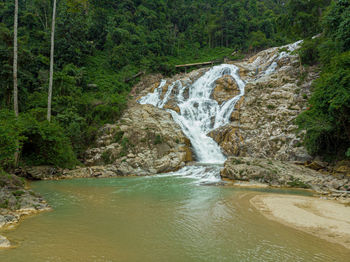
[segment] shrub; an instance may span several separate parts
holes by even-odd
[[[299,53],[301,61],[302,64],[307,65],[312,65],[316,64],[319,60],[320,55],[318,49],[319,40],[317,37],[316,39],[306,40],[304,42],[302,46],[302,48],[300,48]]]
[[[13,112],[6,110],[1,110],[0,113],[0,166],[6,169],[14,165],[14,157],[16,150],[20,150],[23,142],[26,138],[21,135],[21,128]]]
[[[104,151],[101,156],[102,159],[105,164],[111,164],[113,161],[113,159],[112,159],[110,151],[106,150],[108,151]]]
[[[299,127],[306,130],[305,143],[306,147],[311,154],[330,155],[342,155],[344,158],[344,154],[350,146],[350,136],[349,132],[350,128],[350,52],[346,52],[337,56],[332,59],[331,64],[324,69],[319,79],[313,85],[314,91],[309,101],[309,109],[301,114],[297,119]]]
[[[161,144],[163,143],[163,140],[160,134],[156,134],[155,137],[154,141],[154,145]]]
[[[296,178],[297,179],[292,178],[292,181],[286,183],[291,187],[300,188],[308,189],[312,187],[311,186],[301,181],[300,179]]]
[[[27,138],[23,144],[22,154],[23,158],[28,164],[35,165],[40,165],[47,164],[61,167],[70,168],[77,164],[77,160],[74,154],[69,140],[65,135],[63,129],[54,121],[50,123],[46,121],[40,122],[30,115],[26,114],[21,116],[22,134]]]

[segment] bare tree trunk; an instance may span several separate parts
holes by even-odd
[[[17,73],[18,53],[17,33],[18,31],[18,0],[15,0],[15,5],[14,24],[14,50],[13,69],[13,74],[14,94],[14,111],[17,118],[19,114],[18,105],[18,86]]]
[[[53,78],[53,74],[54,56],[54,40],[55,28],[56,10],[56,0],[54,0],[53,7],[52,25],[51,38],[51,44],[50,63],[50,74],[49,83],[48,98],[48,102],[47,119],[50,123],[51,119],[51,108],[52,94]]]
[[[14,45],[13,43],[14,48],[13,69],[13,75],[14,95],[14,109],[15,115],[18,119],[19,114],[18,103],[18,81],[17,77],[18,65],[18,42],[17,38],[18,30],[18,0],[15,0],[15,4],[14,25]],[[16,151],[14,155],[14,166],[16,167],[18,166],[19,158],[19,143],[20,142],[16,141]]]
[[[13,108],[15,112],[16,117],[18,118],[18,84],[17,75],[18,47],[17,39],[18,25],[18,0],[15,0],[15,15],[13,29]],[[14,157],[14,164],[16,168],[18,166],[19,156],[19,143],[20,142],[16,141],[16,151]]]

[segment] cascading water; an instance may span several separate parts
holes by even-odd
[[[285,46],[281,47],[281,49],[286,49],[286,50],[281,52],[281,53],[275,55],[270,58],[271,61],[269,61],[270,63],[269,67],[265,70],[264,74],[267,75],[269,75],[275,71],[278,66],[277,62],[283,58],[287,56],[292,52],[300,47],[300,46],[303,42],[303,40],[300,40],[296,42]]]
[[[181,81],[176,81],[169,85],[166,93],[162,99],[161,96],[163,88],[166,84],[166,80],[162,80],[158,88],[155,89],[153,93],[150,93],[139,100],[139,104],[150,104],[162,108],[168,101],[172,93],[175,93],[175,100],[180,110],[179,114],[173,110],[167,109],[171,114],[173,118],[180,126],[185,134],[190,140],[192,144],[193,150],[197,157],[198,162],[202,164],[223,164],[226,159],[217,143],[211,138],[207,134],[215,129],[227,124],[237,102],[244,94],[245,82],[240,78],[238,66],[233,65],[223,64],[212,68],[191,85],[183,85]],[[229,75],[235,80],[240,90],[240,94],[233,98],[219,105],[219,103],[211,97],[215,86],[215,81],[225,75]],[[215,167],[215,172],[209,172],[206,167],[195,166],[191,168],[187,167],[175,173],[187,176],[195,174],[202,177],[206,181],[217,181],[219,178],[219,169]],[[188,97],[183,94],[188,88]],[[203,174],[204,170],[207,174]]]

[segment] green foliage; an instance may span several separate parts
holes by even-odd
[[[118,130],[115,135],[114,137],[114,141],[115,143],[119,143],[122,139],[124,135],[124,131]]]
[[[346,154],[345,152],[346,157],[350,158],[350,147],[349,147],[346,152]]]
[[[122,147],[122,149],[120,153],[120,157],[126,156],[128,153],[129,147],[132,146],[128,138],[126,137],[124,137],[121,141],[120,143]]]
[[[21,116],[22,135],[27,138],[23,144],[22,151],[22,158],[28,163],[34,165],[39,165],[48,164],[57,166],[70,168],[76,165],[77,161],[72,149],[69,139],[65,135],[63,130],[56,121],[49,122],[45,121],[40,122],[28,114]]]
[[[298,188],[302,188],[307,189],[311,188],[311,186],[305,183],[298,178],[294,179],[292,179],[292,181],[286,183],[291,187]]]
[[[319,39],[317,38],[313,39],[304,41],[302,47],[299,51],[299,55],[301,60],[301,63],[305,65],[312,65],[316,64],[319,60],[319,49],[318,51]]]
[[[13,195],[17,197],[23,195],[25,192],[21,190],[17,190],[11,193],[13,194]]]
[[[22,161],[34,164],[50,164],[62,166],[73,166],[81,158],[88,145],[92,144],[100,126],[107,123],[112,123],[119,119],[127,104],[129,92],[137,79],[124,83],[126,79],[141,71],[154,72],[170,75],[176,72],[174,65],[228,59],[241,59],[246,52],[254,52],[267,47],[280,45],[301,38],[310,37],[320,32],[325,28],[325,37],[320,40],[312,40],[305,42],[301,55],[303,64],[321,63],[330,64],[330,58],[348,50],[349,46],[349,1],[333,1],[328,11],[324,11],[331,1],[325,0],[291,0],[283,1],[261,0],[234,0],[220,1],[208,0],[188,1],[184,0],[164,1],[132,0],[124,1],[68,0],[58,1],[55,46],[55,67],[52,108],[53,123],[49,124],[45,121],[47,102],[47,93],[50,45],[52,2],[35,0],[20,3],[19,22],[19,103],[21,115],[17,121],[7,110],[1,110],[0,122],[0,165],[6,168],[12,166],[14,153],[18,147],[21,151]],[[12,110],[12,53],[13,1],[0,1],[0,108]],[[123,145],[122,155],[126,153],[130,144],[122,134],[116,134],[116,141]],[[325,13],[324,22],[320,23],[322,13]],[[332,124],[336,120],[328,120]]]
[[[346,52],[332,58],[330,64],[322,73],[320,78],[315,82],[313,94],[309,101],[310,105],[310,109],[300,115],[297,121],[300,127],[307,130],[305,144],[310,153],[315,154],[344,154],[347,149],[350,145],[350,61],[350,52]]]
[[[323,24],[325,28],[326,34],[331,39],[339,44],[341,51],[345,51],[350,49],[350,2],[346,0],[339,0],[337,1],[333,1],[324,19]]]
[[[113,161],[113,159],[112,159],[110,151],[107,150],[103,152],[101,156],[102,159],[105,164],[111,164]]]
[[[160,134],[156,134],[154,140],[154,145],[161,144],[163,143],[163,139]]]
[[[20,149],[25,138],[22,134],[22,128],[19,124],[15,117],[14,113],[6,110],[0,110],[0,167],[5,168],[5,169],[13,166],[14,162],[14,156],[16,151]]]
[[[311,154],[324,156],[329,159],[339,158],[341,159],[349,155],[350,139],[350,62],[349,30],[347,28],[350,19],[350,3],[347,1],[333,1],[323,19],[322,24],[325,29],[325,35],[319,39],[310,40],[305,43],[301,51],[301,56],[305,64],[314,64],[318,59],[322,66],[322,71],[321,76],[313,85],[313,93],[309,101],[309,110],[301,114],[297,119],[300,128],[306,130],[305,140],[304,142],[306,147]]]

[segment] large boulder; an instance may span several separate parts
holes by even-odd
[[[183,133],[181,129],[173,120],[170,113],[151,105],[145,105],[135,104],[128,109],[118,123],[114,125],[109,125],[101,129],[101,135],[98,140],[98,147],[87,150],[87,157],[85,163],[88,166],[104,165],[105,166],[115,166],[108,171],[116,174],[114,175],[146,175],[174,171],[184,166],[186,162],[192,161],[192,152],[190,148],[190,142]],[[102,175],[110,176],[111,173]],[[89,173],[89,169],[84,169]],[[90,175],[93,176],[101,176],[99,175]]]
[[[49,205],[45,201],[41,196],[26,188],[24,180],[16,175],[8,174],[0,172],[0,229],[9,225],[13,224],[18,223],[21,217],[27,215],[39,212],[50,209]],[[5,239],[0,237],[0,247],[6,247],[8,243]]]
[[[216,82],[216,86],[212,94],[213,99],[214,99],[220,104],[231,99],[236,96],[240,94],[240,91],[236,82],[230,75],[224,75],[223,77],[219,78]]]

